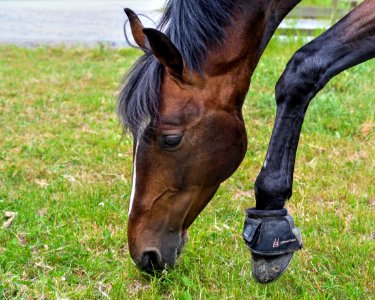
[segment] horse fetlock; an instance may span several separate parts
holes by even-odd
[[[286,200],[290,198],[292,193],[292,187],[286,180],[285,176],[274,176],[274,174],[265,174],[261,172],[258,176],[255,183],[255,187],[256,207],[259,209],[280,209],[284,207]]]

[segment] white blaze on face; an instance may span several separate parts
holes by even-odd
[[[136,186],[136,164],[138,148],[139,142],[145,130],[149,124],[151,120],[150,118],[146,118],[140,125],[139,129],[138,130],[138,135],[136,139],[134,136],[134,140],[136,144],[135,149],[133,167],[132,187],[132,188],[129,206],[128,216],[130,215],[133,204],[135,194]]]
[[[136,164],[137,154],[138,146],[138,142],[137,140],[136,144],[134,156],[133,168],[132,185],[132,189],[130,199],[128,215],[130,215],[133,204],[135,194],[136,184]]]

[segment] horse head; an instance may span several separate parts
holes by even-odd
[[[220,74],[210,74],[205,70],[201,72],[190,69],[177,48],[167,36],[158,30],[144,28],[135,14],[131,10],[126,10],[129,18],[134,39],[149,60],[154,61],[161,66],[160,89],[156,115],[138,123],[133,133],[134,139],[134,154],[133,183],[129,209],[128,232],[128,240],[131,257],[144,270],[163,269],[166,265],[173,266],[187,239],[187,229],[213,196],[221,183],[237,169],[245,154],[247,143],[245,128],[241,113],[241,106],[245,93],[238,92],[238,84],[247,84],[240,82],[233,82],[231,71]],[[136,88],[147,88],[147,84]]]

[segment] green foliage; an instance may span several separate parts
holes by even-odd
[[[327,7],[331,7],[333,4],[333,0],[302,0],[300,4],[300,5],[309,6]]]
[[[375,159],[373,75],[375,64],[371,61],[340,74],[314,100],[307,114],[297,158],[293,196],[287,205],[303,235],[305,248],[296,254],[288,271],[275,283],[263,286],[255,283],[251,277],[250,255],[241,238],[244,209],[254,205],[253,184],[265,155],[275,113],[274,86],[288,59],[301,43],[281,43],[274,40],[264,55],[253,78],[252,87],[244,107],[249,143],[247,155],[239,170],[222,185],[214,198],[192,226],[189,241],[175,268],[156,278],[140,273],[133,265],[128,254],[126,235],[127,208],[131,185],[132,143],[128,136],[122,136],[121,128],[115,115],[115,92],[122,77],[141,52],[133,50],[58,48],[24,49],[0,46],[0,222],[7,220],[3,216],[5,211],[17,212],[17,216],[8,229],[0,229],[0,299],[50,298],[94,299],[110,297],[114,299],[227,299],[303,298],[370,299],[374,294],[375,260],[374,163]]]
[[[302,0],[299,5],[300,6],[308,6],[319,7],[330,8],[334,6],[334,0]],[[352,4],[357,4],[363,1],[358,0],[352,0],[354,1],[346,0],[337,0],[337,6],[340,8],[350,8]]]

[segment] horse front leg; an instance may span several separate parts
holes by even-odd
[[[279,277],[286,269],[294,252],[302,247],[301,237],[298,231],[294,226],[291,218],[283,207],[292,194],[293,174],[296,155],[300,134],[306,111],[311,100],[328,82],[332,77],[349,68],[375,56],[375,0],[366,0],[326,32],[296,52],[287,65],[276,86],[276,92],[277,112],[273,131],[264,163],[255,183],[256,208],[248,209],[243,236],[252,253],[253,273],[256,280],[263,283],[269,282]]]

